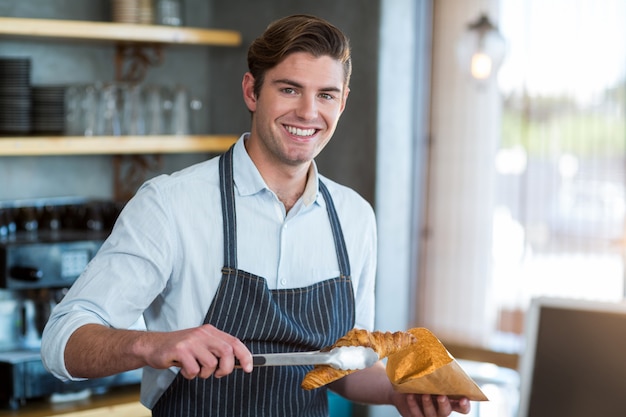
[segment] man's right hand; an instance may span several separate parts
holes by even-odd
[[[148,366],[158,369],[166,369],[173,366],[179,367],[183,376],[189,379],[197,377],[207,378],[213,375],[218,378],[229,374],[233,371],[236,357],[242,369],[246,372],[252,372],[252,355],[245,345],[238,339],[210,325],[170,332],[159,332],[113,329],[99,324],[89,324],[81,327],[74,332],[67,343],[65,351],[65,360],[66,368],[72,376],[79,378],[95,378],[109,376],[122,372]]]
[[[252,372],[252,355],[244,344],[237,338],[218,329],[211,325],[206,324],[199,327],[167,333],[159,333],[157,340],[151,342],[147,349],[146,361],[148,365],[157,368],[164,368],[172,366],[180,367],[182,375],[189,380],[196,377],[207,378],[213,375],[218,378],[229,374],[233,371],[236,357],[245,372]]]

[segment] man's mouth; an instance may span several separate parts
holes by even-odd
[[[295,136],[308,137],[312,136],[316,133],[316,129],[312,128],[304,129],[298,128],[293,126],[285,125],[285,130],[286,128],[287,132]]]

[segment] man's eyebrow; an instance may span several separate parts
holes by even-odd
[[[285,84],[298,88],[302,88],[305,87],[301,84],[295,81],[288,79],[277,79],[272,81],[272,84]],[[337,87],[331,86],[327,87],[321,88],[320,89],[319,91],[328,92],[335,92],[340,93],[341,89]]]

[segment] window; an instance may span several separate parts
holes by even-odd
[[[621,299],[624,295],[625,213],[626,121],[625,108],[626,3],[620,0],[549,0],[502,0],[500,28],[508,42],[507,57],[499,75],[499,85],[503,99],[502,136],[496,155],[496,185],[493,215],[493,274],[494,294],[498,310],[498,329],[506,333],[521,333],[523,313],[532,297],[542,295],[609,300]]]
[[[626,2],[619,0],[492,0],[487,11],[507,39],[507,54],[496,83],[479,89],[461,74],[454,55],[456,43],[468,23],[484,12],[475,2],[434,1],[431,112],[427,186],[420,246],[416,322],[434,331],[444,342],[505,350],[519,351],[524,312],[531,297],[544,295],[610,300],[624,297],[626,145]]]

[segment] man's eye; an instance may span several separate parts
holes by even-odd
[[[330,94],[326,93],[322,93],[321,95],[320,93],[320,97],[326,100],[333,100],[334,98],[334,96]]]
[[[285,89],[284,87],[282,91],[286,94],[295,94],[295,90],[293,88],[287,87]]]

